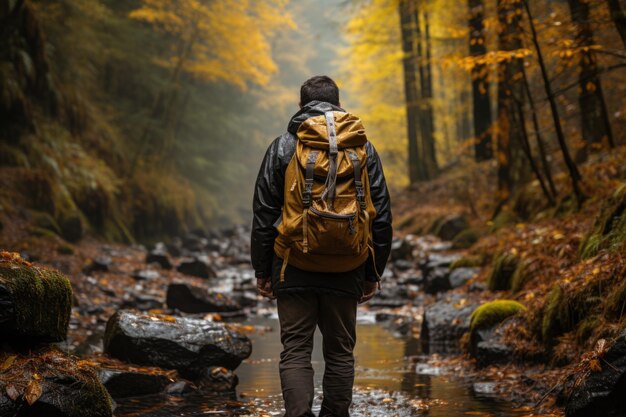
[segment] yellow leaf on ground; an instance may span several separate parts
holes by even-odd
[[[7,357],[5,361],[3,362],[1,368],[0,366],[0,371],[4,371],[10,368],[15,361],[15,359],[18,357],[14,355],[10,355],[12,356]]]
[[[38,381],[33,378],[29,383],[24,393],[24,398],[29,405],[33,405],[40,397],[42,394],[42,388]]]

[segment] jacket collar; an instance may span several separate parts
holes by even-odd
[[[304,121],[312,117],[323,115],[325,112],[332,111],[346,112],[340,107],[334,105],[327,102],[317,101],[311,101],[301,108],[291,119],[288,125],[288,132],[296,136],[299,127]]]

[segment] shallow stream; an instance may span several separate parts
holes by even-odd
[[[357,363],[353,410],[352,417],[393,417],[423,416],[440,417],[475,416],[508,417],[524,415],[522,411],[515,410],[510,404],[499,402],[489,396],[489,383],[474,385],[473,381],[466,381],[426,364],[428,358],[422,355],[419,341],[413,338],[394,335],[380,324],[374,324],[373,318],[365,311],[361,316],[357,331],[357,345],[355,353]],[[239,381],[236,398],[208,398],[195,394],[184,397],[159,396],[125,400],[117,405],[116,416],[200,416],[204,415],[243,416],[282,416],[283,412],[278,367],[279,356],[281,349],[278,324],[275,316],[263,317],[257,316],[249,319],[247,323],[266,330],[252,333],[253,353],[236,371]],[[313,360],[316,387],[320,390],[324,364],[321,349],[321,336],[317,332]],[[319,411],[321,391],[314,402],[314,412]]]

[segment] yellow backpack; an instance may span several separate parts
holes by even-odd
[[[371,201],[367,169],[366,138],[360,119],[348,113],[330,111],[322,115],[309,118],[302,123],[297,132],[295,152],[285,172],[285,186],[282,219],[277,228],[278,232],[274,247],[276,255],[284,260],[279,279],[284,282],[284,274],[287,264],[303,270],[317,272],[346,272],[356,268],[367,260],[370,252],[373,256],[371,233],[371,223],[377,213]]]

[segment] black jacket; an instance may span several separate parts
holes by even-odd
[[[367,159],[367,168],[369,177],[371,198],[377,213],[373,223],[372,234],[376,265],[376,272],[371,258],[362,266],[353,271],[340,274],[322,274],[303,271],[291,266],[285,270],[285,283],[278,283],[278,271],[281,261],[275,257],[273,247],[277,232],[275,225],[281,214],[284,195],[284,177],[285,171],[295,151],[296,133],[301,123],[311,117],[321,115],[330,110],[345,111],[339,107],[323,102],[314,101],[309,103],[293,116],[288,126],[288,132],[275,139],[266,152],[256,182],[253,204],[254,215],[251,238],[251,248],[252,264],[257,278],[273,278],[274,291],[309,289],[326,290],[360,298],[363,279],[377,281],[377,271],[381,276],[385,268],[390,251],[392,236],[392,219],[389,195],[380,159],[374,147],[369,141],[366,145]]]

